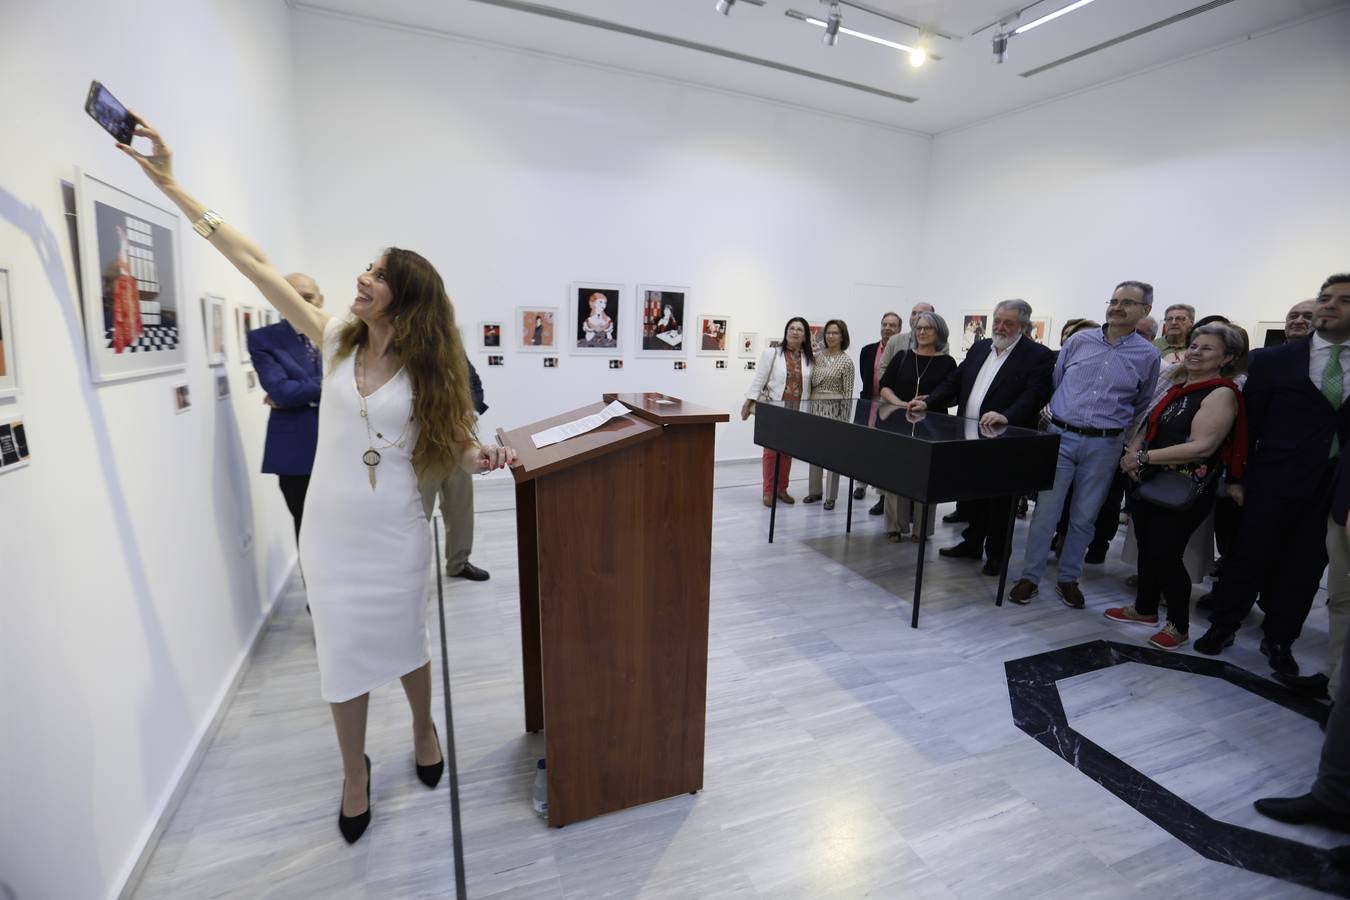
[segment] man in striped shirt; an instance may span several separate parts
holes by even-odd
[[[1067,606],[1080,610],[1085,603],[1078,581],[1095,519],[1120,461],[1125,434],[1147,411],[1160,368],[1159,353],[1147,339],[1137,333],[1134,326],[1152,310],[1153,286],[1140,281],[1126,281],[1117,286],[1106,306],[1106,326],[1077,333],[1062,346],[1054,369],[1050,432],[1061,434],[1054,487],[1039,494],[1025,547],[1022,572],[1007,597],[1012,603],[1025,604],[1038,594],[1038,584],[1048,560],[1057,521],[1070,487],[1073,491],[1069,525],[1058,563],[1056,593]]]

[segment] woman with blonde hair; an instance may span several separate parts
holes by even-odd
[[[444,762],[431,713],[431,674],[425,618],[425,586],[432,554],[428,522],[437,487],[454,467],[481,473],[510,464],[514,451],[477,444],[467,360],[442,279],[429,262],[412,251],[389,247],[357,277],[350,319],[333,317],[304,301],[252,240],[189,195],[174,178],[170,151],[158,133],[142,121],[135,133],[152,141],[150,156],[119,144],[208,241],[238,269],[298,331],[323,349],[325,380],[320,407],[318,445],[299,543],[314,628],[322,695],[331,705],[345,777],[337,825],[349,844],[360,838],[370,821],[370,761],[364,750],[369,691],[400,678],[412,712],[415,770],[429,788],[439,783]]]

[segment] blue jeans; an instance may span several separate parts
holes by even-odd
[[[1119,464],[1123,446],[1123,437],[1089,437],[1062,430],[1052,424],[1047,429],[1061,435],[1054,485],[1050,490],[1039,493],[1028,534],[1020,577],[1038,584],[1051,552],[1051,545],[1066,494],[1071,486],[1073,491],[1068,532],[1060,549],[1057,582],[1077,581],[1081,574],[1086,549],[1092,538],[1095,520]]]

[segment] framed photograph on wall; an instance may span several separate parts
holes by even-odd
[[[688,289],[683,287],[644,284],[637,287],[638,314],[634,317],[637,324],[637,354],[641,356],[658,357],[672,357],[686,353],[685,329]]]
[[[1035,342],[1044,346],[1049,346],[1047,342],[1049,337],[1052,333],[1051,328],[1051,321],[1050,317],[1040,316],[1033,316],[1031,319],[1031,325],[1030,336]]]
[[[1262,349],[1282,345],[1286,342],[1285,322],[1258,322],[1250,333],[1250,341],[1251,349]]]
[[[555,353],[557,349],[558,331],[557,327],[559,315],[556,307],[523,306],[517,308],[515,321],[519,328],[516,349],[524,352]]]
[[[728,355],[730,350],[729,342],[730,338],[729,317],[721,314],[701,314],[697,319],[698,331],[698,355],[724,357]]]
[[[571,331],[568,338],[568,351],[574,355],[590,355],[612,357],[622,355],[623,334],[622,329],[622,285],[593,282],[573,282],[569,289],[571,324]]]
[[[0,398],[15,396],[20,389],[16,355],[17,340],[14,332],[12,306],[9,285],[9,271],[7,267],[0,266]]]
[[[30,452],[23,419],[18,417],[0,419],[0,472],[7,472],[27,465],[30,460]]]
[[[485,351],[500,351],[502,346],[504,323],[497,321],[478,322],[476,334],[477,349]]]
[[[246,389],[251,392],[256,390],[258,386],[258,380],[256,371],[252,369],[245,370],[245,381]]]
[[[989,335],[989,316],[988,312],[967,310],[961,313],[960,332],[949,339],[949,344],[953,345],[963,355],[969,351],[977,341],[981,340]]]
[[[824,343],[823,332],[825,327],[824,323],[808,323],[809,333],[809,338],[811,343],[813,354],[818,354],[822,352],[824,348]]]
[[[174,386],[174,404],[175,414],[180,414],[191,409],[192,404],[190,394],[190,389],[188,383],[182,383]]]
[[[236,307],[236,329],[240,363],[250,362],[250,357],[247,341],[247,337],[250,332],[259,326],[259,311],[249,306],[241,305]]]
[[[76,181],[81,276],[83,285],[85,329],[93,381],[106,382],[183,369],[186,363],[183,307],[179,273],[178,215],[118,189],[79,170]]]
[[[222,373],[215,376],[215,381],[216,399],[219,401],[228,397],[230,393],[230,388],[228,376]]]
[[[756,332],[740,332],[738,335],[737,352],[738,358],[754,359],[758,357],[760,353],[760,335]]]
[[[226,361],[225,346],[225,312],[226,300],[222,297],[205,293],[202,298],[204,329],[208,366],[222,365]]]

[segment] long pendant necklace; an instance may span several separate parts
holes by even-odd
[[[402,448],[406,447],[408,426],[392,441],[385,438],[382,433],[374,430],[370,422],[367,404],[365,371],[361,363],[360,348],[354,354],[354,361],[361,418],[365,422],[368,438],[368,448],[362,455],[362,462],[367,467],[369,482],[373,492],[376,487],[376,469],[382,458],[380,450],[395,447]],[[376,440],[382,441],[378,450],[375,445]],[[408,421],[412,421],[411,414]]]
[[[919,354],[915,351],[913,354],[915,364],[916,376],[915,395],[911,400],[918,399],[922,378],[936,357],[930,357],[920,373],[918,361]]]

